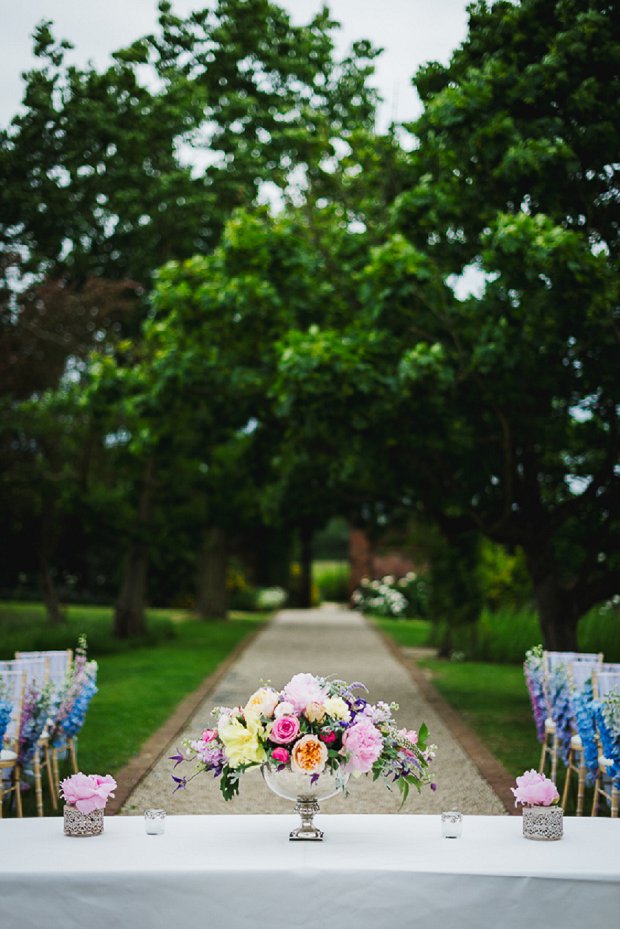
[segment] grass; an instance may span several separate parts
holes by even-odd
[[[124,643],[117,650],[112,646],[110,609],[74,607],[69,613],[68,641],[59,641],[58,648],[75,645],[78,634],[86,628],[89,635],[89,656],[99,663],[98,684],[99,691],[91,703],[79,740],[79,766],[83,771],[115,774],[138,752],[145,741],[171,714],[181,700],[211,674],[239,643],[266,620],[267,614],[232,613],[229,622],[202,622],[181,611],[156,611],[149,615],[149,624],[160,623],[166,631],[164,638],[154,645],[147,640],[131,647]],[[29,649],[41,631],[36,631],[43,622],[43,610],[37,605],[20,605],[17,610],[5,602],[0,609],[0,637],[2,641],[2,657],[8,657],[5,632],[8,626],[11,647]],[[24,805],[28,814],[34,813],[33,798],[26,796]],[[105,643],[104,655],[93,645],[93,641]],[[24,636],[17,642],[19,627]]]
[[[392,637],[397,644],[403,647],[410,648],[424,647],[429,645],[432,628],[432,623],[427,620],[417,619],[405,620],[390,619],[376,616],[372,618],[377,626]]]
[[[349,561],[318,560],[313,562],[312,569],[313,583],[316,587],[321,601],[336,602],[349,602],[349,588],[350,566]]]

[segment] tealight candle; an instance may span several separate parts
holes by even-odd
[[[463,817],[461,813],[457,811],[449,811],[441,813],[442,833],[443,838],[461,838],[462,830]]]
[[[165,822],[166,812],[162,809],[147,809],[144,814],[145,820],[145,825],[146,833],[150,835],[159,835],[164,834],[165,828]]]

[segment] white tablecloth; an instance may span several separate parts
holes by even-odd
[[[439,816],[324,815],[317,819],[327,835],[323,843],[290,843],[287,831],[297,822],[294,816],[222,816],[168,817],[164,836],[146,836],[142,817],[107,817],[102,837],[65,838],[60,818],[0,820],[0,928],[5,929],[115,929],[177,929],[181,926],[224,929],[289,929],[339,927],[346,929],[391,929],[395,927],[438,927],[442,929],[554,929],[615,927],[620,909],[620,820],[566,818],[564,839],[559,842],[536,842],[523,839],[519,817],[466,817],[461,840],[442,839]]]

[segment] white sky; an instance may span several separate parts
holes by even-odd
[[[418,65],[432,58],[446,63],[451,52],[466,36],[466,0],[332,0],[328,4],[333,17],[342,23],[340,47],[343,51],[357,38],[367,38],[385,50],[378,62],[376,82],[385,101],[381,114],[381,124],[413,118],[418,111],[417,97],[409,82]],[[156,0],[0,0],[0,125],[6,125],[18,108],[22,93],[20,74],[32,64],[30,35],[35,25],[43,18],[54,21],[56,37],[69,39],[75,47],[71,60],[81,64],[89,60],[100,66],[107,64],[109,54],[153,29],[155,22]],[[323,4],[322,0],[280,0],[280,5],[287,8],[296,22],[306,22]],[[182,15],[210,4],[200,0],[173,0],[174,11]]]

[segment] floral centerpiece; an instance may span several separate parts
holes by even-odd
[[[87,775],[79,773],[62,780],[60,784],[60,793],[66,804],[64,811],[64,827],[65,835],[78,836],[97,835],[103,833],[104,810],[108,800],[117,786],[116,782],[111,775]]]
[[[404,800],[412,786],[419,790],[428,782],[434,790],[428,768],[436,749],[428,744],[428,730],[424,724],[416,731],[398,727],[393,715],[398,705],[381,702],[371,704],[359,692],[367,692],[364,684],[330,680],[305,673],[297,674],[279,691],[270,686],[261,686],[242,707],[217,707],[212,711],[214,726],[204,730],[200,738],[184,740],[182,751],[171,757],[176,766],[186,762],[195,763],[194,771],[189,777],[172,774],[178,789],[185,788],[190,779],[204,772],[218,778],[223,798],[230,801],[239,791],[241,774],[260,765],[267,785],[280,796],[288,796],[293,788],[299,802],[305,800],[313,804],[312,813],[318,809],[316,799],[325,799],[338,791],[346,792],[348,779],[368,775],[377,780],[382,777],[388,787],[397,786]],[[291,837],[318,838],[318,834]]]
[[[554,782],[541,773],[531,769],[516,779],[516,787],[510,788],[515,798],[515,806],[519,804],[523,805],[523,833],[526,838],[548,840],[561,839],[563,832],[563,811],[559,804],[559,793]]]

